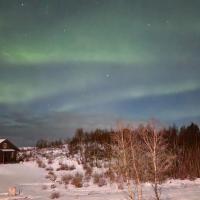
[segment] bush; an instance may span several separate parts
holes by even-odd
[[[61,179],[62,183],[65,183],[63,184],[68,185],[70,181],[70,179],[71,181],[73,177],[70,175],[63,175]]]
[[[69,166],[69,170],[71,170],[71,171],[75,169],[75,167],[76,166],[73,165]]]
[[[78,188],[81,188],[83,185],[82,181],[83,177],[82,174],[77,173],[77,175],[76,173],[72,180],[71,184]]]
[[[85,173],[86,176],[91,176],[92,174],[93,169],[89,166],[88,165],[84,165]]]
[[[58,192],[53,192],[52,194],[51,192],[50,198],[52,199],[56,199],[60,197],[60,193]]]
[[[42,188],[43,190],[47,190],[48,187],[45,185],[43,185]]]
[[[115,182],[116,177],[115,179],[115,173],[110,169],[108,169],[105,173],[105,177],[110,179],[111,184],[112,183]]]
[[[67,164],[59,163],[60,167],[56,169],[58,170],[57,171],[63,170],[67,170],[65,171],[69,170],[69,166]]]
[[[46,167],[46,171],[53,171],[53,168],[51,167]]]
[[[58,170],[56,171],[64,170],[69,171],[67,170],[71,170],[71,171],[75,169],[75,166],[74,165],[70,165],[70,166],[67,164],[59,163],[60,167],[56,169]]]
[[[85,174],[84,181],[89,182],[89,181],[91,178],[93,169],[88,165],[85,164],[83,167],[85,170]]]
[[[119,176],[118,176],[116,180],[118,188],[118,189],[123,190],[124,188],[124,184],[123,177]]]
[[[99,174],[94,174],[93,179],[93,183],[99,185],[97,186],[101,187],[105,185],[107,185],[106,179],[101,175]]]
[[[98,168],[102,168],[102,163],[100,161],[96,163],[96,167]]]
[[[53,171],[49,171],[48,173],[49,174],[44,177],[54,182],[57,178],[57,177],[54,173]]]
[[[46,166],[44,162],[42,160],[38,159],[36,161],[38,165],[38,167],[43,168],[47,167]]]
[[[52,188],[50,189],[55,189],[56,187],[55,183],[54,185],[53,183],[50,187]]]
[[[49,159],[48,162],[48,164],[53,164],[53,160],[51,159]]]
[[[98,174],[94,174],[93,177],[93,182],[94,184],[98,184],[99,180],[101,176]]]
[[[103,177],[102,177],[99,179],[98,186],[101,187],[105,185],[107,185],[106,179]]]

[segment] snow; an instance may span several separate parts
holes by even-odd
[[[45,185],[49,186],[51,183],[44,178],[46,171],[37,167],[36,163],[32,162],[28,162],[21,164],[14,164],[0,165],[0,199],[4,200],[8,199],[5,194],[10,186],[15,186],[22,191],[22,197],[17,199],[23,199],[23,197],[27,197],[29,199],[33,199],[44,200],[48,199],[53,190],[51,189],[43,190],[41,186]],[[94,200],[121,200],[126,199],[127,195],[125,191],[118,190],[115,185],[108,185],[103,187],[99,187],[95,185],[90,185],[92,186],[86,188],[84,187],[77,189],[70,185],[67,189],[60,185],[54,190],[59,192],[62,196],[58,199],[64,200],[65,199],[71,200],[73,199]],[[162,185],[162,200],[199,200],[200,194],[200,179],[197,179],[193,181],[185,180],[172,180],[168,181]],[[152,196],[152,189],[150,184],[144,184],[144,197],[149,200]]]
[[[85,171],[79,161],[81,159],[77,156],[73,157],[66,157],[66,148],[64,149],[44,150],[44,154],[51,155],[52,163],[48,163],[48,160],[42,156],[43,155],[37,152],[37,157],[42,160],[45,164],[47,168],[53,168],[53,171],[57,177],[55,183],[44,177],[49,173],[46,169],[38,168],[36,161],[32,161],[16,164],[12,164],[0,165],[0,200],[12,200],[12,198],[9,198],[7,194],[9,187],[16,186],[18,193],[20,190],[20,196],[14,197],[13,200],[20,200],[18,199],[27,200],[36,200],[45,200],[50,199],[50,195],[54,192],[59,192],[60,195],[59,200],[74,200],[78,199],[85,200],[127,200],[128,196],[126,190],[119,190],[116,184],[108,184],[101,187],[94,184],[92,179],[88,182],[84,183],[82,188],[77,188],[70,184],[66,187],[64,184],[60,184],[61,177],[64,175],[69,174],[73,176],[77,173],[83,174],[84,176]],[[200,200],[200,179],[197,179],[193,181],[187,180],[169,180],[162,184],[162,200]],[[153,199],[152,187],[150,183],[145,183],[143,186],[144,190],[143,191],[144,199],[147,200]],[[102,163],[104,167],[100,168],[94,167],[93,170],[93,174],[101,174],[106,171],[106,163]],[[61,170],[57,171],[61,164],[66,164],[69,166],[73,165],[75,169],[71,170]],[[56,185],[56,188],[51,188],[52,184]]]
[[[17,164],[12,164],[0,165],[0,199],[6,199],[4,195],[8,192],[8,188],[11,187],[16,186],[18,192],[20,191],[23,195],[28,196],[34,196],[34,199],[37,195],[41,200],[42,198],[42,192],[43,194],[42,188],[41,190],[43,184],[49,184],[46,179],[45,181],[44,174],[44,170],[37,167],[36,163],[32,162],[27,162],[29,163]]]
[[[6,139],[0,139],[0,143],[4,142]]]

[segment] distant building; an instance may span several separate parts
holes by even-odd
[[[19,148],[17,147],[7,139],[0,139],[0,164],[11,163],[15,163],[17,160],[17,153],[19,150]]]

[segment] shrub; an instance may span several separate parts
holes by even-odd
[[[48,161],[48,164],[52,164],[53,162],[52,158],[51,160],[50,158]]]
[[[63,184],[68,185],[70,181],[70,179],[71,181],[73,177],[70,175],[63,175],[61,179],[62,183],[65,183]]]
[[[101,176],[99,174],[95,173],[93,176],[93,182],[94,184],[98,184],[99,180]]]
[[[52,194],[51,192],[50,198],[52,199],[56,199],[60,197],[60,193],[58,192],[53,192]]]
[[[53,171],[53,168],[51,167],[46,167],[46,171]]]
[[[106,179],[104,177],[100,177],[98,184],[99,187],[103,187],[101,186],[107,185]]]
[[[49,174],[45,176],[45,178],[50,180],[54,182],[57,178],[57,177],[54,173],[53,171],[49,171],[48,173]]]
[[[85,174],[84,181],[89,182],[89,181],[91,178],[93,169],[88,165],[84,165],[83,167],[85,170]]]
[[[44,190],[46,190],[48,187],[45,185],[43,185],[42,188]]]
[[[91,176],[92,174],[93,169],[89,166],[87,165],[84,166],[85,172],[86,177],[87,176]]]
[[[102,175],[98,174],[94,174],[93,179],[93,183],[99,185],[97,186],[101,187],[107,184],[106,180]]]
[[[116,180],[118,188],[118,189],[123,190],[124,188],[124,184],[123,177],[119,176],[118,176]]]
[[[50,187],[52,188],[50,189],[55,189],[56,187],[55,183],[54,185],[53,183]]]
[[[98,168],[102,168],[102,163],[100,161],[96,163],[96,167]]]
[[[49,171],[48,174],[51,175],[55,175],[53,171]]]
[[[72,180],[71,184],[78,188],[82,187],[83,185],[82,181],[83,177],[82,174],[76,173]]]
[[[69,166],[67,164],[59,163],[60,167],[56,169],[58,170],[57,171],[63,170],[67,170],[65,171],[69,170]]]
[[[42,160],[38,159],[36,161],[38,165],[38,167],[43,168],[47,167],[46,166],[44,162]]]
[[[75,167],[76,166],[73,165],[69,166],[69,170],[71,170],[71,171],[75,169]]]
[[[110,169],[108,169],[105,173],[105,177],[110,179],[111,184],[112,183],[115,182],[115,173]]]
[[[50,179],[50,180],[54,182],[55,180],[56,182],[57,176],[55,174],[51,176]]]
[[[58,170],[57,171],[64,170],[68,171],[66,170],[71,170],[71,171],[75,169],[75,166],[74,165],[70,165],[70,166],[67,164],[59,163],[60,167],[56,169]]]

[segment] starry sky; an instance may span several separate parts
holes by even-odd
[[[200,55],[200,0],[194,0],[96,0],[0,0],[0,137],[12,138],[18,145],[33,145],[38,138],[52,138],[69,137],[74,133],[75,129],[81,127],[85,129],[102,128],[110,128],[115,126],[117,120],[124,120],[131,123],[138,123],[154,119],[158,120],[165,125],[175,124],[184,125],[193,122],[200,124]]]

